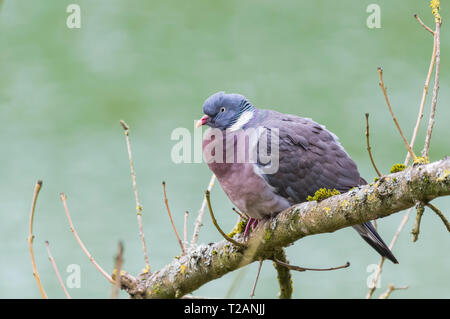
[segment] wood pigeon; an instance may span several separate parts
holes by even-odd
[[[224,191],[236,207],[247,214],[250,218],[247,224],[246,235],[250,225],[255,226],[258,220],[269,218],[295,204],[306,201],[308,195],[314,195],[319,188],[335,189],[343,193],[356,186],[367,184],[365,180],[361,178],[356,165],[339,142],[337,137],[323,126],[309,119],[281,113],[271,110],[257,109],[243,95],[218,92],[207,98],[203,106],[204,115],[197,123],[197,127],[207,124],[210,128],[203,139],[203,154],[210,168],[216,176]],[[258,129],[266,133],[267,153],[278,149],[276,171],[266,169],[275,162],[273,157],[269,164],[260,160],[250,161],[247,154],[244,161],[236,161],[238,154],[234,152],[240,138],[245,138],[247,131]],[[365,241],[369,244],[380,254],[394,263],[399,263],[369,221],[353,227]],[[251,139],[246,138],[244,151],[259,149]],[[221,138],[216,134],[208,134],[209,130],[221,133]],[[258,138],[256,144],[261,143],[261,135],[257,134]],[[220,142],[211,148],[213,141]]]

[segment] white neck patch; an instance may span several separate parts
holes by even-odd
[[[246,111],[242,113],[238,119],[228,130],[231,132],[232,132],[236,131],[240,129],[246,124],[253,118],[254,112],[252,111]]]

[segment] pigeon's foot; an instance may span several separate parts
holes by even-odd
[[[251,218],[249,218],[244,231],[244,239],[247,240],[250,232],[250,228],[252,231],[257,226],[258,222],[258,220],[250,217]]]

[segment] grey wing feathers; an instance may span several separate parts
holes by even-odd
[[[286,198],[292,203],[297,203],[305,201],[308,195],[312,195],[320,188],[336,189],[343,193],[360,184],[360,177],[356,165],[337,140],[336,136],[320,125],[310,119],[274,112],[268,116],[269,120],[262,124],[267,128],[279,128],[279,169],[277,173],[264,175],[267,182],[282,196]]]
[[[360,175],[356,165],[339,143],[336,136],[320,125],[309,119],[273,112],[266,118],[271,118],[264,125],[270,128],[279,128],[279,169],[276,173],[263,176],[270,185],[282,196],[286,198],[292,204],[305,201],[308,195],[313,195],[319,188],[336,189],[343,193],[356,186],[368,184]],[[371,223],[367,223],[353,226],[362,238],[380,254],[395,263],[399,263],[376,231]]]

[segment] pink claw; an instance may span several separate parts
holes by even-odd
[[[252,230],[255,228],[258,223],[258,220],[253,218],[249,218],[249,219],[246,225],[244,232],[244,239],[247,239],[250,232],[250,226]]]

